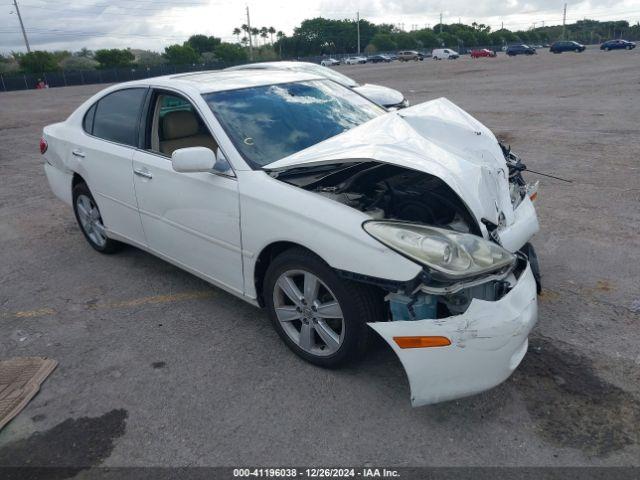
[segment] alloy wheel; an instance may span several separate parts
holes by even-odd
[[[91,241],[99,247],[103,247],[106,245],[107,239],[104,226],[102,222],[101,216],[97,206],[93,200],[88,195],[80,194],[76,200],[76,208],[80,222],[82,228]]]
[[[306,352],[318,356],[328,356],[337,352],[343,342],[345,329],[343,313],[335,294],[315,275],[305,270],[288,270],[281,274],[274,287],[273,296],[273,304],[276,316],[282,328],[289,338],[299,347]]]

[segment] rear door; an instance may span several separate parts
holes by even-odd
[[[215,152],[217,144],[203,120],[198,110],[190,100],[178,93],[164,90],[154,90],[150,97],[149,106],[143,122],[144,134],[143,148],[135,152],[133,159],[134,184],[141,220],[149,247],[157,253],[222,287],[237,293],[243,293],[243,282],[240,231],[239,194],[236,178],[211,172],[179,173],[172,169],[171,155],[176,149],[197,146],[209,148]]]
[[[133,155],[138,143],[138,131],[141,112],[149,88],[126,88],[109,93],[96,102],[85,114],[83,125],[84,134],[71,149],[71,160],[75,165],[75,170],[79,172],[87,183],[99,207],[105,226],[110,232],[115,233],[135,243],[144,244],[145,240],[137,208],[133,182],[132,163]]]

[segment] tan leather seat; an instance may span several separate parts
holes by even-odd
[[[193,112],[182,110],[167,113],[162,120],[162,138],[160,142],[160,149],[163,154],[171,156],[173,151],[182,148],[200,146],[210,148],[214,153],[217,146],[211,135],[199,133],[199,128],[198,121]]]

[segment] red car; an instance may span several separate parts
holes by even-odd
[[[470,54],[472,58],[489,57],[496,57],[496,52],[493,51],[488,49],[478,49],[476,50],[472,50]]]

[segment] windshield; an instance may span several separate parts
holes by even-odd
[[[299,71],[316,74],[320,76],[323,76],[348,87],[357,87],[358,83],[354,80],[349,77],[334,70],[328,67],[312,64],[305,64],[304,66],[294,67]]]
[[[283,158],[384,114],[385,110],[349,89],[328,80],[317,80],[264,86],[217,92],[202,95],[238,150],[252,168],[256,169]]]

